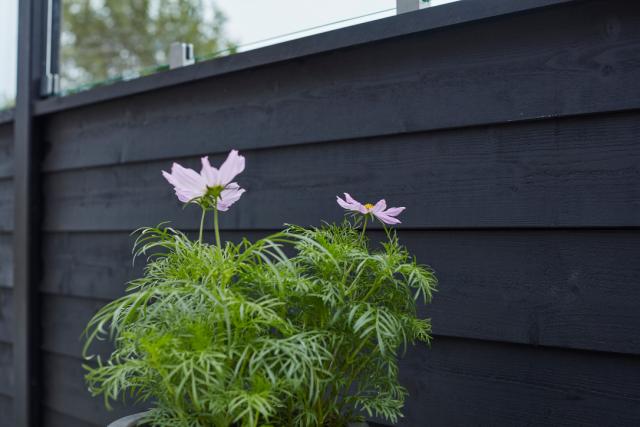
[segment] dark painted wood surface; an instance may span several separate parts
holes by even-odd
[[[361,200],[375,201],[386,196],[389,204],[411,206],[403,215],[403,227],[420,228],[536,227],[640,227],[640,145],[636,142],[640,129],[639,113],[603,115],[596,118],[558,119],[536,122],[402,135],[263,150],[245,151],[248,169],[238,180],[248,190],[243,199],[244,209],[233,209],[221,216],[223,228],[276,229],[286,222],[312,224],[338,218],[341,214],[334,201],[336,195],[346,190]],[[195,227],[195,209],[182,209],[159,172],[171,167],[170,161],[154,161],[53,173],[47,175],[44,192],[48,208],[44,228],[51,231],[131,230],[143,224],[156,224],[172,217],[178,227]],[[188,158],[179,160],[190,167],[198,167],[199,158]],[[223,156],[213,156],[212,162],[222,162]]]
[[[13,399],[8,396],[0,394],[0,425],[10,427],[15,426],[14,407]]]
[[[430,130],[637,108],[640,102],[636,59],[640,44],[640,3],[591,1],[553,8],[427,32],[237,72],[198,82],[65,112],[52,116],[48,136],[51,147],[46,157],[45,168],[51,170],[157,159],[171,159],[200,153],[349,139]]]
[[[640,375],[635,375],[640,369],[640,359],[636,356],[626,356],[602,353],[580,352],[440,337],[430,349],[423,348],[409,353],[400,370],[400,375],[411,396],[406,406],[406,418],[398,425],[409,426],[562,426],[590,427],[613,426],[637,426],[640,419]]]
[[[400,231],[400,238],[423,264],[429,263],[437,270],[440,285],[433,304],[423,309],[423,314],[433,318],[434,333],[441,335],[549,346],[640,354],[640,317],[637,313],[640,302],[640,262],[631,254],[640,254],[640,231],[578,231],[519,230],[497,231],[418,231]],[[140,274],[140,266],[131,268],[131,238],[125,233],[47,234],[44,254],[47,261],[42,289],[47,295],[43,304],[44,345],[46,349],[68,355],[79,355],[81,346],[79,339],[84,324],[102,304],[123,294],[125,282]],[[262,233],[238,231],[223,233],[223,238],[234,240],[241,236],[256,237]]]
[[[13,227],[13,132],[13,110],[0,113],[0,426],[11,427],[15,425],[14,397],[14,387],[13,342],[14,334],[13,279],[13,253],[11,232]]]
[[[79,419],[75,417],[55,411],[46,406],[46,403],[43,408],[43,427],[103,427],[107,424],[98,424]]]
[[[104,98],[105,89],[72,99],[39,103],[44,141],[43,279],[40,285],[43,374],[42,414],[46,426],[101,426],[134,408],[107,412],[99,398],[91,398],[82,379],[80,334],[87,320],[105,302],[122,294],[126,281],[140,274],[142,264],[131,267],[131,229],[169,219],[182,228],[193,231],[199,220],[195,209],[182,209],[159,172],[176,160],[194,168],[205,153],[218,163],[229,148],[240,148],[247,157],[247,171],[238,178],[249,191],[222,219],[223,238],[259,237],[289,222],[312,224],[342,217],[334,196],[344,190],[365,201],[386,197],[391,205],[406,205],[400,239],[439,275],[440,287],[432,305],[421,310],[433,319],[435,339],[432,349],[418,348],[407,355],[400,375],[411,392],[402,426],[467,426],[633,426],[640,425],[640,251],[640,143],[640,3],[617,0],[557,2],[564,4],[529,12],[417,32],[298,57],[199,76],[197,81],[124,96],[122,90],[147,82],[119,85],[116,99]],[[9,124],[0,124],[0,384],[0,427],[12,426],[11,385],[12,298],[11,233],[13,227],[12,132]],[[421,14],[367,25],[376,29],[417,20]],[[455,22],[465,1],[440,11]],[[237,66],[247,56],[228,59],[225,66]],[[492,0],[477,6],[484,10],[503,1]],[[269,51],[260,51],[255,59],[264,60]]]
[[[596,352],[582,352],[442,337],[436,340],[431,349],[417,348],[407,354],[401,365],[401,380],[407,387],[411,396],[407,403],[405,418],[397,425],[406,426],[466,426],[470,425],[559,426],[633,426],[640,417],[640,377],[628,374],[640,370],[640,361],[638,357]],[[45,352],[46,384],[53,388],[45,390],[45,406],[61,413],[69,414],[89,425],[103,425],[128,411],[121,407],[112,412],[103,411],[100,399],[92,399],[86,392],[79,359]]]
[[[0,179],[11,177],[13,174],[13,148],[14,150],[13,141],[13,130],[12,123],[7,123],[9,124],[0,125]]]
[[[2,239],[1,235],[13,229],[13,182],[12,178],[13,174],[13,152],[14,148],[13,139],[13,130],[12,123],[9,123],[0,125],[0,239]],[[10,262],[0,257],[0,272]],[[2,243],[0,243],[0,251],[2,251]],[[2,286],[2,278],[0,278],[0,286]]]
[[[0,344],[5,344],[10,345],[13,341],[14,332],[13,311],[13,293],[11,289],[4,288],[0,288]]]

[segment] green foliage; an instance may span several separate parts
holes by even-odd
[[[62,83],[63,89],[105,80],[116,80],[122,77],[144,75],[154,71],[157,66],[167,64],[170,44],[177,41],[193,43],[195,53],[210,55],[225,49],[235,50],[235,45],[224,34],[225,17],[211,0],[63,0],[63,23],[61,43],[61,63]]]
[[[223,248],[191,240],[179,231],[166,227],[141,229],[136,244],[136,254],[150,257],[143,277],[130,283],[126,295],[102,308],[88,324],[85,353],[95,339],[112,338],[116,349],[106,362],[94,357],[86,377],[93,395],[103,395],[106,402],[130,395],[139,400],[155,402],[147,421],[156,426],[343,426],[367,413],[394,422],[399,418],[407,391],[398,383],[398,353],[414,341],[430,342],[430,322],[416,317],[415,299],[429,302],[437,281],[431,271],[417,264],[391,231],[385,242],[374,246],[355,226],[346,221],[341,225],[327,225],[312,230],[291,225],[283,232],[255,242],[227,243]]]

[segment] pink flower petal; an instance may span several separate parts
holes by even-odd
[[[172,166],[172,176],[177,180],[177,186],[187,189],[191,189],[194,191],[202,191],[202,195],[206,190],[206,183],[202,177],[195,171],[193,169],[185,168],[175,162]]]
[[[208,187],[214,187],[220,185],[218,182],[219,178],[219,172],[216,168],[212,167],[207,156],[201,158],[202,168],[200,174],[205,181]]]
[[[360,203],[354,199],[352,197],[349,193],[344,193],[345,199],[347,203],[360,205]]]
[[[401,221],[394,217],[388,216],[381,212],[376,212],[378,213],[373,213],[379,220],[386,224],[391,225],[397,224],[401,223]]]
[[[176,188],[175,193],[179,200],[184,203],[187,203],[194,199],[195,199],[202,196],[198,194],[187,190],[183,190]]]
[[[343,208],[348,210],[355,211],[365,214],[369,211],[365,208],[362,204],[351,197],[348,193],[344,193],[345,199],[344,200],[337,196],[337,203]]]
[[[246,190],[239,187],[237,183],[231,183],[227,188],[221,192],[220,198],[217,203],[217,209],[220,211],[228,211],[229,207],[239,200],[242,195]]]
[[[386,208],[386,201],[383,199],[381,199],[381,200],[377,202],[371,210],[371,213],[375,214],[384,211]]]
[[[353,210],[354,207],[353,204],[349,203],[342,199],[338,196],[336,196],[338,204],[345,209],[349,210]]]
[[[392,207],[394,208],[390,208],[383,212],[382,213],[388,216],[390,216],[394,217],[398,215],[405,210],[405,207]]]
[[[206,193],[206,183],[202,177],[198,173],[191,169],[185,168],[175,162],[172,166],[172,170],[171,174],[164,171],[161,172],[167,181],[174,186],[174,190],[180,201],[185,202],[185,203],[195,198],[200,197]]]
[[[244,170],[245,166],[245,160],[244,156],[239,155],[237,150],[232,150],[225,161],[222,165],[219,170],[219,181],[218,185],[226,186],[228,184],[239,174]]]

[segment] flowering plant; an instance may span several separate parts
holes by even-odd
[[[437,280],[429,269],[417,264],[386,224],[396,224],[403,208],[387,208],[384,199],[375,205],[361,204],[347,194],[336,201],[353,215],[341,224],[310,228],[288,225],[283,231],[257,241],[221,242],[217,219],[218,211],[226,211],[245,192],[233,179],[244,170],[244,158],[233,150],[218,171],[203,157],[201,174],[174,164],[171,173],[163,172],[182,202],[199,205],[203,212],[198,241],[169,226],[139,229],[134,254],[149,256],[143,277],[129,283],[126,295],[104,306],[87,325],[85,355],[94,339],[112,338],[116,347],[106,362],[95,356],[86,376],[92,394],[104,396],[106,404],[128,393],[142,401],[152,401],[153,407],[144,420],[153,426],[343,426],[366,415],[398,421],[407,391],[398,383],[398,352],[414,341],[430,341],[430,322],[416,316],[415,300],[430,301]],[[366,236],[366,223],[377,218],[385,225],[386,240],[374,246]],[[213,210],[216,244],[203,241],[204,217]]]

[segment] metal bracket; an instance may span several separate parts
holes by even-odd
[[[59,74],[57,74],[46,72],[42,77],[40,91],[40,95],[42,98],[52,96],[60,92],[60,78]]]
[[[398,14],[415,11],[432,6],[431,5],[431,0],[396,0],[396,13]]]
[[[59,75],[54,72],[53,55],[54,20],[53,0],[47,0],[45,12],[45,32],[44,36],[45,40],[44,50],[43,54],[44,56],[42,76],[40,84],[40,89],[39,96],[45,98],[54,95],[59,92],[60,80]]]
[[[195,60],[193,44],[184,43],[180,42],[175,42],[170,45],[169,62],[169,68],[172,69],[194,64]]]

